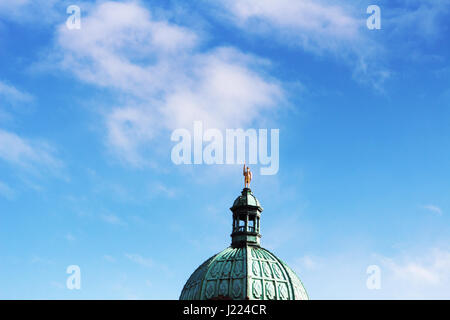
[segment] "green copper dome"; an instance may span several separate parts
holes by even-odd
[[[233,208],[235,208],[243,206],[249,206],[260,207],[262,212],[262,210],[261,206],[257,198],[252,194],[250,189],[249,188],[245,188],[241,195],[237,197],[233,204]]]
[[[258,246],[245,246],[240,248],[229,247],[205,261],[189,278],[180,295],[180,300],[195,300],[226,299],[243,300],[247,299],[256,300],[307,300],[308,296],[299,278],[283,261],[267,250]]]
[[[231,246],[210,258],[197,268],[187,281],[180,295],[180,300],[194,300],[227,299],[242,300],[246,299],[257,300],[307,300],[308,296],[304,287],[294,271],[272,253],[260,246],[260,219],[263,208],[247,186],[235,201],[230,209],[233,215],[231,239],[232,238]]]

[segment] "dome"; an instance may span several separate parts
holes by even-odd
[[[216,299],[251,300],[308,300],[309,298],[302,283],[293,270],[271,252],[261,247],[260,242],[260,220],[263,209],[249,187],[252,175],[248,167],[244,166],[245,186],[241,193],[236,199],[230,209],[232,213],[231,238],[231,246],[210,258],[200,265],[189,278],[184,286],[180,295],[180,300],[212,300]]]
[[[307,300],[308,296],[302,283],[293,270],[288,267],[284,262],[269,251],[259,246],[251,246],[247,245],[240,247],[229,247],[207,260],[195,270],[186,283],[180,295],[180,300],[232,299],[237,300],[249,299],[254,300]]]
[[[232,208],[242,207],[249,206],[259,207],[262,209],[260,204],[257,198],[254,196],[249,188],[244,188],[244,189],[241,195],[237,197],[233,204]]]

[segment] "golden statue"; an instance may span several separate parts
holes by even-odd
[[[252,179],[252,173],[249,168],[248,166],[247,168],[244,162],[243,173],[243,174],[245,178],[245,187],[248,188]]]

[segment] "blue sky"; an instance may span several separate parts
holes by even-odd
[[[244,185],[240,165],[175,165],[171,159],[171,134],[177,127],[192,130],[193,122],[200,119],[207,128],[227,129],[244,128],[280,129],[279,170],[276,175],[260,175],[256,164],[251,188],[265,209],[261,219],[262,243],[295,269],[312,299],[449,298],[450,286],[450,170],[450,82],[449,1],[285,1],[197,1],[190,4],[179,1],[61,1],[20,0],[0,2],[0,299],[177,299],[186,280],[199,264],[230,244],[231,213],[228,209]],[[381,8],[381,30],[368,30],[366,8],[374,3]],[[81,271],[81,290],[66,289],[67,266],[78,265]],[[372,264],[380,267],[381,289],[368,290],[366,268]],[[66,27],[68,5],[78,5],[81,10],[81,30]]]

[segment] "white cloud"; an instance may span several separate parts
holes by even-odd
[[[384,1],[377,4],[381,7],[381,31],[369,31],[366,26],[366,20],[369,16],[365,10],[371,2],[366,1],[304,0],[293,1],[287,0],[223,0],[217,14],[238,27],[247,35],[269,37],[283,46],[296,47],[320,55],[334,56],[353,67],[353,76],[356,80],[372,84],[377,89],[383,92],[383,83],[395,73],[395,65],[389,66],[392,59],[427,59],[437,57],[423,51],[423,43],[440,39],[445,40],[447,36],[442,26],[450,11],[450,2],[445,0],[407,0],[397,4],[388,3]],[[404,41],[412,37],[416,41]]]
[[[171,127],[191,127],[194,120],[199,119],[203,120],[205,126],[212,126],[220,128],[243,126],[249,125],[254,119],[259,117],[261,112],[276,108],[277,104],[281,102],[283,95],[281,87],[275,80],[264,77],[251,69],[252,66],[264,63],[253,57],[243,54],[232,48],[219,48],[204,54],[194,57],[194,65],[193,76],[190,81],[178,85],[177,90],[168,95],[163,112],[172,123],[167,125]]]
[[[434,213],[439,214],[437,215],[442,215],[443,212],[441,208],[437,206],[430,204],[431,205],[427,205],[423,206],[423,208]]]
[[[60,17],[65,14],[65,6],[71,1],[61,0],[2,0],[0,3],[0,17],[22,24],[31,22],[35,27],[53,22]]]
[[[104,214],[100,216],[101,219],[106,222],[110,224],[117,225],[122,225],[126,224],[117,216],[112,214]]]
[[[403,36],[406,32],[409,36],[413,35],[420,38],[420,40],[433,41],[440,35],[446,35],[442,27],[442,22],[444,22],[450,10],[450,2],[443,0],[409,0],[404,2],[401,7],[393,8],[384,12],[384,23],[390,31],[390,35],[399,36]]]
[[[149,187],[149,195],[151,198],[154,197],[164,197],[173,198],[176,194],[176,190],[173,188],[167,186],[159,182],[154,182],[156,183],[152,183]]]
[[[31,0],[3,0],[0,4],[0,13],[5,14],[11,14],[12,11],[15,11],[23,8],[31,3]]]
[[[389,255],[371,254],[365,248],[346,248],[346,251],[334,252],[327,256],[304,256],[294,260],[291,265],[304,283],[311,298],[316,299],[450,299],[450,251],[444,247],[437,247],[432,249],[422,250],[413,247],[407,251]],[[367,288],[366,283],[369,275],[366,268],[371,265],[377,265],[380,269],[381,290],[371,290]]]
[[[381,259],[383,266],[391,273],[387,281],[395,281],[399,287],[404,287],[406,286],[411,294],[420,294],[420,289],[427,290],[430,288],[438,287],[450,289],[450,251],[439,249],[434,249],[426,252],[421,256],[410,256],[398,257],[394,259],[385,257]]]
[[[132,254],[126,253],[125,256],[130,260],[142,266],[147,267],[152,267],[154,264],[152,260],[147,258],[145,258],[138,254]]]
[[[436,284],[439,282],[439,278],[437,274],[433,273],[432,270],[427,269],[427,268],[416,263],[409,263],[405,265],[399,266],[392,262],[391,263],[385,262],[392,270],[397,276],[412,281],[419,282],[423,282],[427,284]]]
[[[184,52],[196,44],[196,35],[188,29],[162,21],[152,19],[150,12],[136,3],[105,2],[100,4],[93,9],[91,14],[83,17],[82,29],[74,31],[67,28],[64,24],[60,25],[57,36],[57,41],[63,52],[62,65],[74,73],[82,80],[106,87],[113,87],[138,96],[145,96],[165,89],[167,82],[172,78],[177,77],[175,69],[169,63],[176,64]],[[168,56],[173,59],[160,63],[160,59],[167,59]],[[172,70],[176,74],[171,74]]]
[[[320,260],[318,258],[309,256],[310,255],[306,255],[296,260],[295,262],[299,267],[300,270],[303,270],[304,268],[314,270],[312,269],[316,269],[319,264],[318,260]]]
[[[33,140],[32,141],[22,138],[14,133],[0,129],[0,159],[1,159],[11,164],[28,170],[35,171],[39,166],[39,169],[46,169],[55,172],[62,167],[62,162],[54,156],[55,151],[47,142]]]
[[[11,200],[15,198],[16,194],[16,192],[6,184],[0,181],[0,195],[9,200]]]
[[[149,165],[149,162],[143,154],[141,148],[155,137],[160,127],[151,111],[151,108],[139,106],[129,106],[125,107],[114,108],[106,115],[107,143],[116,153],[119,158],[135,166]]]
[[[268,32],[270,26],[273,26],[291,34],[296,33],[296,37],[284,38],[284,39],[312,49],[329,50],[341,46],[342,41],[354,40],[360,38],[359,29],[362,25],[362,20],[351,16],[351,9],[338,4],[334,0],[330,5],[330,2],[306,0],[298,1],[281,0],[277,1],[263,0],[240,0],[238,1],[223,1],[223,5],[229,10],[238,24],[244,27],[249,24],[258,28],[255,32]]]
[[[268,62],[228,47],[214,48],[205,50],[199,35],[192,30],[152,16],[152,12],[135,2],[120,3],[114,2],[105,2],[97,5],[88,15],[84,16],[81,30],[68,30],[63,23],[58,29],[57,40],[60,55],[59,66],[73,73],[80,80],[99,86],[114,89],[126,102],[106,109],[105,115],[107,145],[123,160],[135,166],[150,165],[147,152],[150,142],[154,143],[160,133],[180,127],[191,128],[193,120],[203,120],[206,126],[223,128],[247,125],[259,117],[263,112],[275,109],[282,102],[284,94],[280,84],[263,73],[268,66]]]
[[[5,100],[11,103],[20,102],[24,103],[33,101],[33,96],[25,92],[21,91],[15,87],[4,82],[0,81],[0,96],[5,102]]]
[[[390,77],[390,72],[383,64],[382,58],[383,47],[371,39],[367,32],[366,22],[367,14],[352,3],[342,1],[314,0],[303,0],[299,1],[281,0],[277,1],[265,0],[240,0],[238,1],[222,1],[222,6],[226,9],[225,14],[231,22],[248,34],[267,37],[268,36],[275,41],[289,47],[296,47],[315,54],[322,55],[326,54],[336,57],[353,67],[353,75],[357,80],[370,83],[381,91],[383,82]]]
[[[4,81],[0,81],[0,122],[12,122],[14,118],[12,113],[15,111],[19,111],[18,106],[22,107],[24,106],[28,111],[31,104],[32,105],[34,98],[31,94],[27,93]]]
[[[0,160],[3,160],[15,166],[36,172],[37,167],[49,169],[53,171],[60,168],[62,164],[54,155],[54,149],[47,143],[43,141],[25,139],[12,132],[0,128]],[[15,107],[18,105],[28,104],[34,101],[34,97],[28,93],[20,90],[8,83],[0,81],[0,120],[10,121],[14,119],[13,115],[6,111],[6,105]],[[4,192],[7,189],[3,188]]]

